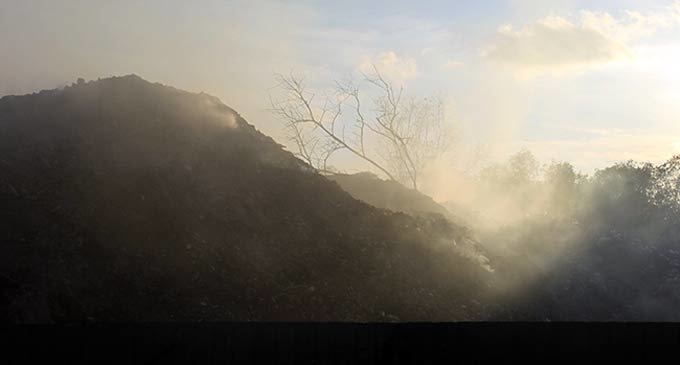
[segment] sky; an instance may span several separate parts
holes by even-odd
[[[619,161],[632,160],[661,162],[680,151],[680,1],[632,0],[602,1],[540,0],[446,1],[219,1],[215,0],[189,1],[0,0],[0,95],[23,94],[70,84],[80,76],[88,80],[134,73],[150,81],[217,96],[262,131],[286,145],[284,128],[268,110],[276,73],[301,72],[312,86],[323,88],[338,79],[354,76],[367,65],[376,64],[393,82],[405,85],[408,93],[418,95],[440,94],[445,97],[448,120],[455,128],[455,144],[461,156],[472,156],[471,151],[483,150],[489,160],[501,158],[526,147],[542,162],[568,161],[586,173]]]

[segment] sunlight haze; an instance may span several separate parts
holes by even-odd
[[[177,1],[36,1],[0,0],[0,95],[20,94],[67,85],[80,76],[88,80],[115,75],[134,73],[151,80],[217,96],[261,130],[285,145],[284,130],[267,109],[273,73],[301,72],[312,85],[323,86],[364,70],[372,64],[379,65],[389,79],[406,84],[409,91],[442,94],[456,131],[456,146],[462,156],[483,140],[488,147],[488,159],[502,158],[522,148],[529,148],[541,162],[569,161],[586,173],[621,160],[660,162],[679,152],[680,130],[678,100],[680,93],[680,1],[501,1],[467,2],[434,1],[428,4],[400,1],[350,2],[300,1],[202,1],[196,4]],[[350,170],[362,170],[339,157],[336,164]]]

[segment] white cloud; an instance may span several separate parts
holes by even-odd
[[[635,11],[625,11],[623,16],[615,17],[605,12],[581,11],[577,22],[558,16],[549,16],[518,29],[509,24],[501,26],[497,31],[494,41],[481,53],[484,58],[495,63],[529,75],[549,73],[561,73],[576,70],[582,70],[620,60],[632,59],[634,55],[630,48],[636,41],[652,35],[662,28],[669,28],[680,24],[680,1],[662,10],[645,14]]]
[[[397,82],[403,82],[415,78],[418,73],[415,59],[410,57],[401,57],[391,50],[387,52],[382,52],[372,57],[365,57],[358,67],[359,71],[369,74],[374,72],[373,66],[375,66],[382,75],[391,80]]]
[[[644,14],[637,11],[625,11],[625,17],[616,18],[605,12],[581,11],[581,23],[584,28],[596,30],[600,33],[618,41],[627,43],[652,35],[662,28],[668,28],[680,24],[680,2],[677,2],[661,11]]]
[[[482,55],[487,59],[502,65],[529,71],[539,71],[606,62],[627,56],[629,52],[625,45],[594,29],[574,24],[563,18],[557,17],[549,17],[516,31],[509,25],[505,25],[498,30],[495,42]]]

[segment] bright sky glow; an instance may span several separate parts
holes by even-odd
[[[283,142],[283,131],[266,109],[274,72],[303,71],[314,85],[322,86],[332,80],[350,75],[375,62],[395,81],[407,83],[409,92],[444,94],[459,127],[461,145],[487,144],[492,156],[503,157],[526,146],[542,161],[567,160],[585,172],[622,160],[663,161],[680,149],[680,1],[439,1],[425,2],[403,1],[200,1],[50,1],[0,0],[0,95],[26,93],[70,83],[78,77],[89,79],[130,73],[181,88],[212,93],[237,110],[262,131]]]

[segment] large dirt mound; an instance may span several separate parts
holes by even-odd
[[[134,75],[79,83],[65,89],[0,98],[0,320],[17,322],[91,320],[452,320],[483,319],[491,309],[481,304],[493,277],[477,263],[452,250],[452,242],[466,233],[441,217],[417,217],[375,208],[351,197],[336,184],[315,173],[217,99],[205,94],[195,94],[148,82]]]

